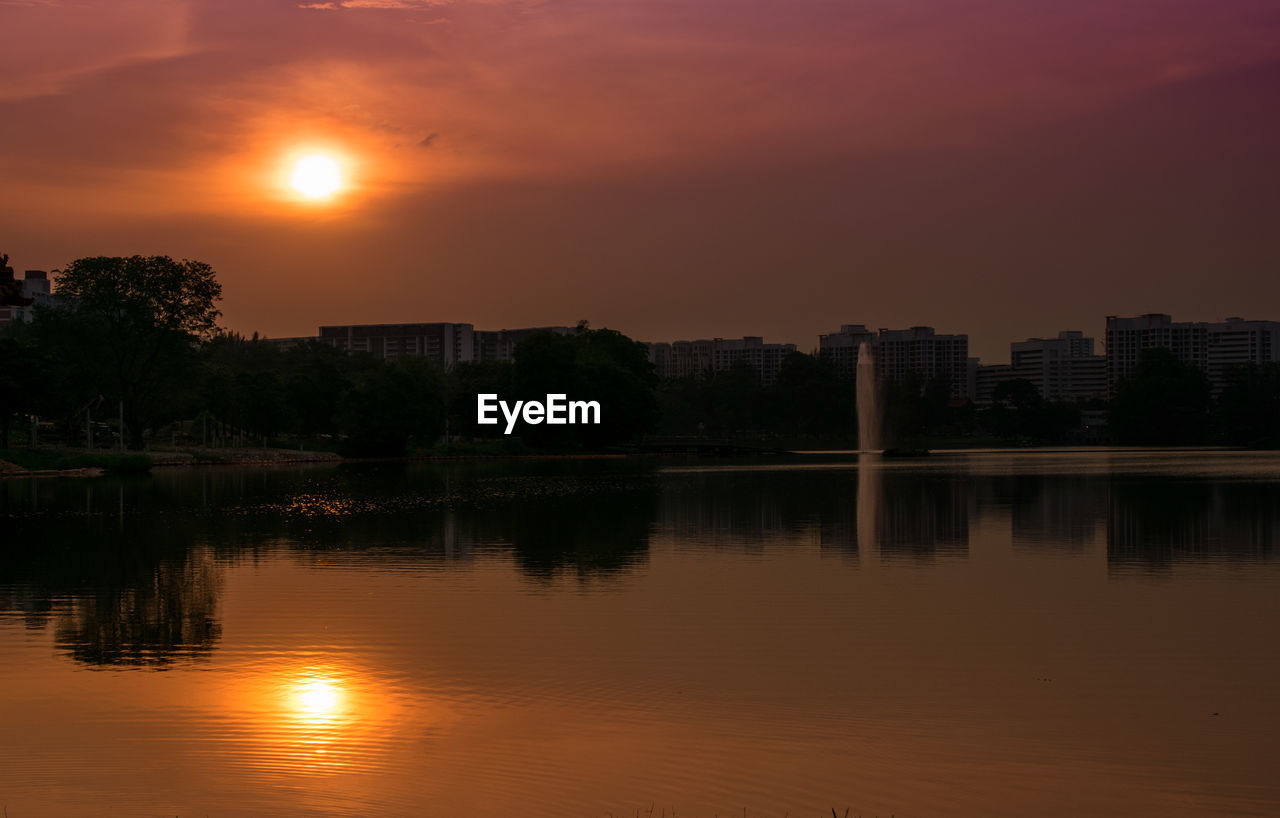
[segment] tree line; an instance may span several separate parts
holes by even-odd
[[[475,441],[501,450],[598,451],[631,445],[645,435],[769,438],[853,445],[857,439],[854,383],[819,356],[796,352],[786,358],[774,383],[766,385],[749,364],[695,378],[659,382],[643,345],[615,331],[581,325],[572,334],[536,333],[518,345],[512,361],[464,362],[445,369],[421,357],[382,358],[347,353],[313,340],[284,350],[267,340],[235,334],[218,326],[221,287],[208,264],[160,256],[80,258],[58,274],[57,299],[27,324],[13,324],[0,341],[0,447],[8,447],[12,431],[33,415],[53,423],[55,435],[71,445],[81,445],[98,420],[133,450],[178,435],[190,445],[259,445],[293,439],[328,445],[348,455],[397,456],[416,450]],[[946,382],[913,378],[881,385],[885,431],[892,446],[986,440],[1061,443],[1078,439],[1082,410],[1107,408],[1111,439],[1118,443],[1275,445],[1280,439],[1280,364],[1237,366],[1217,397],[1202,371],[1157,348],[1147,352],[1131,377],[1117,387],[1111,403],[1069,404],[1045,401],[1032,383],[1020,379],[1000,384],[989,407],[953,402]],[[541,400],[554,392],[603,404],[603,424],[571,426],[522,425],[516,440],[497,427],[476,425],[476,397],[489,392],[508,400]]]
[[[55,304],[37,309],[33,322],[13,324],[0,340],[0,447],[8,447],[17,420],[36,417],[53,422],[57,439],[82,445],[102,421],[133,450],[179,434],[189,444],[260,445],[286,437],[331,442],[334,449],[358,456],[396,456],[449,439],[494,437],[494,429],[475,425],[476,392],[493,392],[509,399],[544,399],[549,392],[589,397],[606,405],[606,422],[597,426],[525,427],[518,445],[559,450],[602,449],[628,442],[652,428],[657,418],[656,381],[644,346],[615,331],[580,325],[572,335],[538,334],[521,343],[512,362],[461,363],[446,370],[421,357],[407,356],[385,360],[366,354],[348,354],[316,341],[284,349],[264,339],[231,333],[218,325],[221,288],[211,268],[202,262],[138,256],[80,258],[58,274]]]

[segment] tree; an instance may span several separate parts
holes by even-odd
[[[768,424],[771,430],[791,435],[847,434],[852,431],[855,414],[854,382],[850,380],[841,380],[829,361],[809,354],[794,351],[783,360],[776,382],[772,388]]]
[[[1121,443],[1144,444],[1182,444],[1202,442],[1208,437],[1211,424],[1212,390],[1207,376],[1197,366],[1181,363],[1171,351],[1163,348],[1152,348],[1144,351],[1131,376],[1117,384],[1109,410],[1109,423],[1114,439]]]
[[[115,399],[122,401],[128,443],[131,449],[143,449],[143,432],[163,417],[166,402],[172,397],[175,383],[187,374],[197,343],[213,335],[219,313],[215,305],[222,293],[211,266],[198,261],[176,261],[166,256],[134,257],[93,257],[76,260],[60,273],[56,283],[61,305],[37,312],[37,323],[45,322],[48,340],[64,345],[87,374],[90,388],[100,383]]]
[[[502,396],[513,394],[511,388],[513,368],[509,361],[457,362],[449,373],[447,384],[447,399],[450,433],[474,438],[502,436],[503,425],[481,425],[477,423],[477,394],[495,394]]]
[[[1230,368],[1227,373],[1227,381],[1218,400],[1218,410],[1226,440],[1232,444],[1276,446],[1280,441],[1280,363],[1271,362],[1260,365],[1252,363]]]
[[[531,445],[562,448],[599,448],[628,441],[653,428],[658,421],[658,406],[655,391],[657,380],[645,346],[616,331],[607,329],[591,330],[580,324],[577,333],[568,336],[547,332],[534,333],[516,347],[513,383],[516,398],[544,401],[548,394],[566,394],[570,400],[598,401],[601,406],[601,423],[597,425],[526,425],[521,431],[521,438]]]
[[[40,395],[44,384],[40,370],[40,359],[34,351],[12,338],[0,337],[0,381],[4,386],[0,391],[0,448],[8,448],[9,444],[11,423],[15,416],[38,412]]]
[[[369,370],[344,397],[341,415],[348,438],[346,451],[359,456],[397,457],[407,454],[411,442],[430,445],[443,433],[445,425],[445,394],[442,376],[433,364],[421,357],[407,356],[398,358]]]

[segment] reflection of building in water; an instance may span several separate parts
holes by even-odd
[[[685,481],[667,480],[659,507],[658,530],[682,542],[697,546],[758,551],[770,546],[811,545],[849,555],[876,548],[889,557],[931,558],[936,555],[967,555],[972,499],[968,480],[886,470],[876,457],[874,463],[860,461],[860,469],[843,471],[739,472],[690,475]]]
[[[847,558],[856,559],[860,550],[859,522],[862,509],[861,494],[861,481],[859,481],[858,497],[833,498],[829,504],[825,504],[816,521],[820,548],[825,552],[837,553]]]
[[[680,541],[704,547],[729,548],[757,551],[769,545],[810,535],[815,526],[820,529],[823,518],[824,492],[809,493],[800,487],[811,483],[805,475],[787,475],[780,480],[778,473],[744,473],[706,473],[665,481],[659,507],[657,524],[660,531]]]
[[[682,545],[757,552],[767,547],[813,545],[848,556],[857,554],[856,474],[852,470],[819,473],[802,471],[732,472],[694,473],[664,480],[658,510],[657,531]]]
[[[1095,478],[1056,476],[1022,475],[999,481],[1008,487],[1007,501],[1010,507],[1013,539],[1015,547],[1079,549],[1094,540],[1100,522],[1106,517],[1108,504],[1107,482]]]
[[[1114,567],[1133,566],[1160,567],[1183,561],[1251,561],[1272,559],[1280,531],[1280,486],[1264,483],[1215,483],[1166,479],[1151,479],[1113,484],[1107,518],[1108,563]]]
[[[882,491],[882,501],[878,510],[876,532],[881,554],[887,558],[906,558],[931,559],[937,556],[967,556],[972,497],[970,480],[951,477],[912,475],[886,473]]]

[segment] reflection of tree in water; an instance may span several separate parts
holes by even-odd
[[[562,497],[514,502],[497,508],[470,511],[460,515],[465,522],[475,523],[478,533],[487,531],[489,537],[509,543],[518,567],[531,578],[550,579],[564,571],[574,572],[579,578],[595,578],[640,567],[647,562],[651,529],[654,519],[655,500],[651,491],[633,491],[622,493],[596,493],[586,497]]]
[[[586,468],[579,474],[542,473],[511,463],[507,474],[487,469],[462,469],[448,481],[439,481],[439,471],[417,468],[400,469],[399,479],[388,480],[387,472],[364,485],[350,485],[345,479],[311,485],[267,510],[259,525],[270,528],[276,543],[285,543],[316,568],[342,560],[343,555],[376,554],[382,568],[439,568],[489,552],[512,553],[518,567],[528,575],[544,579],[568,570],[585,579],[629,570],[646,562],[655,507],[653,481],[643,476]],[[382,494],[369,494],[370,485],[381,485]]]
[[[141,566],[136,583],[108,586],[69,600],[55,615],[55,645],[78,661],[96,665],[164,666],[180,659],[192,659],[209,655],[222,633],[217,617],[218,599],[222,584],[221,573],[209,549],[193,549],[184,560]]]
[[[222,584],[221,571],[211,547],[189,545],[201,539],[199,525],[189,516],[167,514],[153,493],[142,503],[152,514],[116,514],[127,492],[135,492],[138,484],[115,481],[85,481],[74,490],[46,491],[39,504],[6,504],[9,516],[3,519],[7,541],[0,551],[0,611],[20,613],[28,627],[39,630],[53,625],[55,647],[80,662],[96,665],[160,666],[209,654],[220,637],[218,598]]]
[[[1166,478],[1125,479],[1112,482],[1107,522],[1108,563],[1115,567],[1130,565],[1152,568],[1167,567],[1182,561],[1214,561],[1243,562],[1269,559],[1274,555],[1280,531],[1280,484],[1244,482],[1215,482]]]

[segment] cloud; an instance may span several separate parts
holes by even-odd
[[[331,0],[327,2],[318,2],[299,4],[298,8],[314,10],[371,9],[394,10],[410,10],[440,6],[451,5],[453,0]]]
[[[419,147],[428,148],[433,147],[435,141],[439,135],[437,132],[432,132],[417,143]]]

